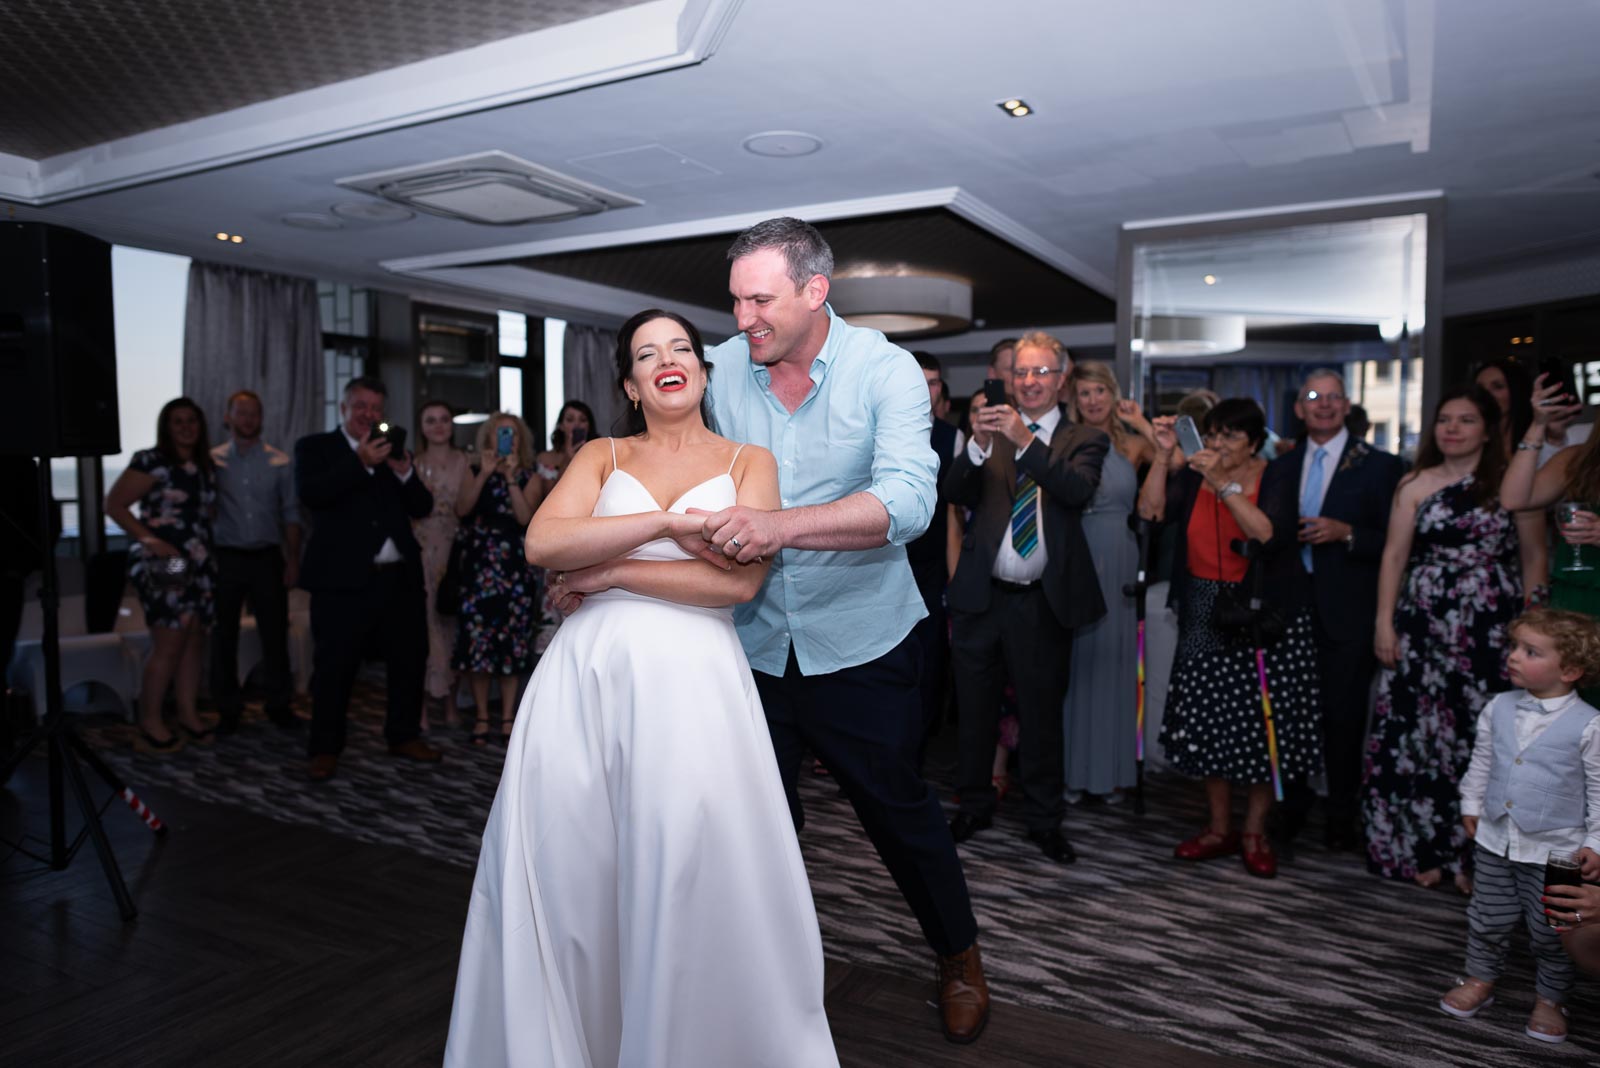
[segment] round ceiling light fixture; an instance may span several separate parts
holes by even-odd
[[[371,201],[351,201],[336,203],[329,209],[340,218],[367,223],[392,223],[405,221],[415,217],[415,212],[397,204],[376,200]]]
[[[757,155],[775,158],[789,158],[809,155],[821,150],[823,141],[814,135],[797,131],[766,131],[749,136],[741,143],[745,150]]]
[[[343,229],[343,223],[338,219],[330,215],[318,212],[291,212],[280,217],[280,223],[295,228],[316,231],[330,231]]]
[[[835,312],[852,325],[879,330],[888,336],[903,337],[955,333],[969,328],[972,320],[972,288],[969,282],[944,276],[909,274],[877,275],[847,275],[831,280],[829,301]]]
[[[1219,315],[1215,316],[1153,316],[1142,321],[1143,336],[1133,340],[1132,349],[1152,358],[1215,356],[1242,350],[1245,346],[1246,319],[1241,315]]]

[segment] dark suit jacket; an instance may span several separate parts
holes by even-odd
[[[1053,613],[1064,628],[1073,628],[1097,621],[1107,611],[1081,524],[1081,514],[1096,492],[1110,441],[1103,432],[1061,420],[1048,447],[1037,438],[1018,459],[1008,441],[998,438],[985,464],[974,467],[965,448],[956,453],[942,489],[951,502],[974,510],[964,538],[957,568],[946,595],[952,610],[976,613],[986,611],[990,604],[993,566],[1002,538],[1010,535],[1010,518],[1019,469],[1031,475],[1039,486],[1046,564],[1041,586]]]
[[[1337,543],[1312,546],[1311,597],[1325,632],[1337,641],[1371,640],[1375,622],[1379,570],[1396,486],[1404,470],[1398,457],[1351,438],[1339,457],[1331,458],[1332,472],[1320,514],[1351,524],[1355,536],[1350,547]],[[1271,463],[1283,466],[1283,476],[1293,481],[1298,505],[1306,444],[1305,440]]]
[[[340,430],[300,438],[295,447],[295,481],[299,497],[311,522],[311,535],[304,553],[300,577],[302,586],[309,591],[362,589],[371,579],[371,564],[386,539],[392,539],[406,563],[421,570],[420,548],[413,534],[410,519],[427,517],[433,506],[433,497],[416,473],[403,482],[385,462],[369,474]]]
[[[944,482],[954,457],[957,434],[956,428],[944,420],[934,418],[932,426],[930,442],[939,460],[939,490],[933,515],[926,532],[906,546],[907,557],[921,584],[924,574],[932,575],[941,591],[945,583],[943,576],[946,568],[946,546],[948,531],[948,499],[944,490]]]

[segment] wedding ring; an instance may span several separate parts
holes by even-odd
[[[1582,922],[1581,912],[1575,910],[1575,915],[1576,919],[1575,922],[1580,923]]]
[[[737,537],[730,537],[728,543],[737,549],[742,548],[742,544]]]

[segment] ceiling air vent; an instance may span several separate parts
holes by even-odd
[[[361,190],[430,214],[488,225],[511,225],[557,221],[616,208],[640,205],[641,201],[603,189],[498,150],[340,179],[340,186]]]

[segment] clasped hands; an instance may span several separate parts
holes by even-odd
[[[687,553],[726,571],[736,565],[760,564],[783,548],[780,512],[736,506],[715,512],[690,508],[684,513],[663,513],[668,536]],[[616,566],[623,561],[608,561],[582,569],[551,572],[550,595],[554,608],[565,616],[576,610],[586,595],[608,589],[615,585]]]
[[[986,405],[981,394],[974,401],[971,417],[974,444],[986,454],[996,434],[1007,439],[1018,449],[1025,449],[1035,437],[1019,412],[1010,405]]]

